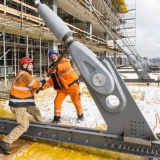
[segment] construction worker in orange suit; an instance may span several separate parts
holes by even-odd
[[[68,95],[70,96],[73,103],[76,109],[77,114],[78,118],[77,117],[77,122],[79,122],[83,120],[83,114],[81,102],[81,96],[79,82],[78,77],[72,67],[68,59],[64,58],[62,58],[59,63],[54,72],[55,73],[52,73],[50,78],[45,84],[42,89],[45,89],[51,86],[58,92],[54,101],[54,118],[52,122],[58,124],[56,123],[60,123],[61,117],[62,102],[66,97]],[[58,60],[59,56],[59,55],[56,50],[51,50],[50,49],[49,54],[50,61],[52,61],[54,66],[54,63]]]
[[[29,122],[27,112],[32,115],[35,119],[37,121],[42,122],[42,118],[41,115],[40,110],[36,107],[34,99],[34,90],[36,90],[42,87],[48,79],[46,76],[46,80],[38,81],[33,79],[31,73],[33,70],[33,60],[27,57],[25,57],[20,60],[19,65],[20,65],[20,69],[17,74],[13,80],[10,91],[10,95],[9,104],[10,108],[13,113],[18,124],[10,133],[1,140],[0,145],[0,149],[5,153],[11,153],[11,148],[10,150],[9,144],[11,144],[16,140],[27,130],[29,126]]]

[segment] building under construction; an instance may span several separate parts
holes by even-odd
[[[56,49],[61,54],[66,47],[62,44],[61,44],[48,28],[42,19],[39,15],[36,8],[31,0],[0,0],[0,77],[4,83],[3,87],[7,88],[7,81],[9,77],[15,75],[19,67],[19,59],[25,56],[28,56],[34,60],[34,74],[36,73],[40,75],[40,79],[41,79],[46,68],[49,64],[48,55],[47,57],[48,50],[52,49]],[[128,9],[126,5],[124,0],[44,0],[41,2],[48,5],[54,12],[58,14],[73,32],[74,38],[82,43],[92,50],[98,57],[107,56],[114,57],[112,58],[116,66],[117,60],[117,54],[121,53],[121,51],[116,45],[104,28],[100,22],[100,20],[110,33],[115,40],[119,40],[126,37],[122,29],[123,29],[124,23],[126,23],[124,13],[128,13]]]

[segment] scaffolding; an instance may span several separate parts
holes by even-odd
[[[128,12],[129,13],[121,14],[121,16],[123,20],[123,22],[121,26],[120,27],[121,31],[124,36],[122,39],[123,39],[124,43],[120,41],[119,43],[124,47],[125,47],[126,51],[130,54],[131,53],[130,49],[131,50],[134,52],[135,52],[135,48],[134,50],[136,43],[136,0],[131,0],[133,1],[127,0],[126,0],[127,4]]]
[[[45,24],[43,20],[39,15],[31,0],[11,0],[13,1],[0,0],[0,64],[0,69],[1,73],[0,76],[4,83],[3,88],[7,91],[8,84],[8,80],[10,80],[12,76],[16,75],[16,73],[19,67],[19,61],[22,57],[27,56],[31,57],[34,61],[34,75],[39,74],[41,80],[46,73],[46,67],[49,66],[49,60],[47,55],[49,48],[49,42],[52,41],[59,43],[58,46],[59,53],[61,54],[65,48],[50,31]],[[117,46],[109,41],[109,39],[104,39],[103,28],[99,23],[95,15],[88,4],[87,0],[67,0],[65,3],[73,8],[77,7],[77,9],[80,12],[84,11],[83,19],[79,19],[81,18],[68,13],[64,10],[63,6],[59,6],[57,14],[63,19],[68,26],[73,32],[73,37],[77,40],[84,44],[99,56],[106,56],[105,52],[109,54],[115,53],[119,53],[120,51]],[[119,32],[117,32],[117,28],[122,22],[122,20],[117,11],[115,14],[109,4],[107,13],[103,5],[102,1],[93,1],[93,5],[95,6],[97,14],[99,15],[114,37],[118,38],[120,36],[124,36]],[[85,18],[89,20],[93,21],[96,26],[95,28],[99,27],[102,33],[95,34],[89,33],[77,24],[85,24],[84,20]],[[61,0],[59,0],[59,4],[62,4]],[[48,3],[44,0],[43,2]],[[96,30],[93,32],[96,33]]]

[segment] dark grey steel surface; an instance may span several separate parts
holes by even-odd
[[[137,73],[134,71],[128,71],[130,70],[126,71],[121,71],[123,70],[120,71],[118,70],[119,73]]]
[[[119,73],[137,73],[134,71],[130,71],[130,69],[125,68],[128,70],[118,70]],[[149,73],[158,73],[160,72],[147,71]]]
[[[158,80],[152,79],[123,79],[125,83],[126,82],[139,83],[148,83],[146,82],[155,83],[160,83],[160,80],[156,81]]]
[[[88,84],[89,82],[84,81],[91,94],[107,125],[107,129],[106,133],[121,136],[125,134],[126,136],[145,139],[149,140],[156,139],[156,137],[149,126],[140,110],[137,105],[133,99],[124,82],[120,76],[110,58],[101,58],[100,60],[102,63],[107,69],[111,74],[113,77],[115,85],[114,89],[112,93],[108,95],[103,95],[93,91],[89,85]],[[109,108],[106,104],[105,102],[106,98],[111,95],[115,95],[120,101],[120,105],[115,109],[109,110]]]
[[[48,123],[30,122],[30,126],[28,130],[22,135],[25,136],[30,137],[35,139],[43,139],[51,141],[59,141],[76,144],[104,149],[109,150],[125,153],[148,157],[149,158],[160,158],[160,141],[153,141],[151,142],[151,146],[146,145],[142,145],[124,142],[124,138],[123,135],[121,136],[114,135],[108,134],[104,131],[97,130],[78,127],[65,126],[52,124],[53,123]],[[0,118],[0,132],[3,133],[9,133],[17,124],[14,119]]]
[[[150,79],[123,79],[124,82],[135,83],[149,83],[147,82],[151,83],[155,83],[159,84],[160,82],[160,80]],[[84,82],[83,78],[79,78],[80,81],[83,82]]]

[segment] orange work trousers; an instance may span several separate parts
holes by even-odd
[[[77,113],[77,115],[80,115],[84,112],[82,111],[81,98],[80,87],[76,82],[67,89],[63,88],[57,91],[57,93],[56,97],[54,101],[54,115],[57,116],[61,116],[61,112],[63,100],[67,97],[65,96],[69,95],[71,99],[71,100],[73,103],[76,109]]]

